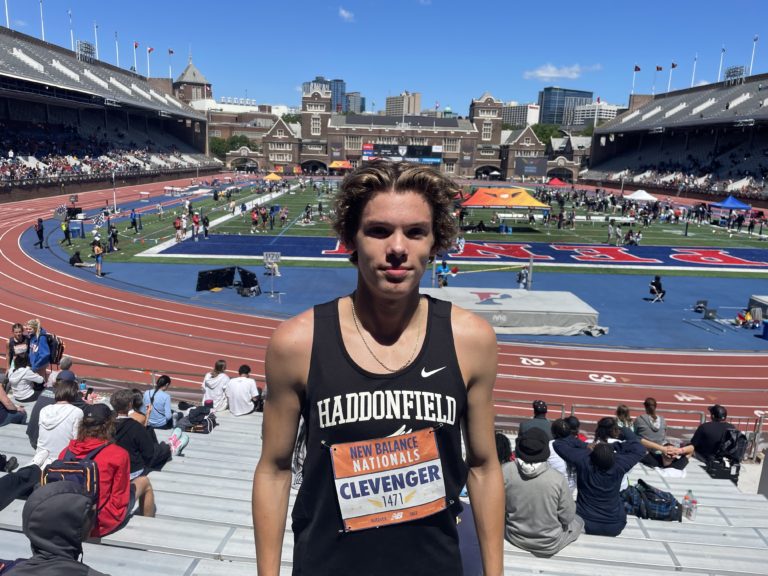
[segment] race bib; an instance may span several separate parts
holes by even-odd
[[[345,531],[353,531],[412,521],[438,513],[446,508],[446,493],[441,462],[434,430],[430,428],[399,436],[332,445],[331,451],[336,491]]]

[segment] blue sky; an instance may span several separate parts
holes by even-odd
[[[641,66],[634,91],[650,94],[655,80],[656,93],[666,91],[670,63],[677,62],[672,79],[672,89],[690,86],[695,57],[698,53],[695,83],[716,81],[722,46],[726,48],[723,65],[749,65],[755,35],[759,35],[753,73],[768,73],[768,1],[764,0],[672,0],[567,2],[559,0],[545,2],[432,0],[311,0],[205,2],[197,0],[131,0],[43,0],[46,40],[67,47],[71,44],[67,9],[71,9],[76,38],[94,41],[94,22],[99,26],[100,58],[115,64],[115,31],[120,38],[120,64],[125,67],[132,65],[132,41],[139,41],[138,72],[146,74],[146,46],[155,47],[151,62],[153,76],[168,75],[169,47],[175,51],[172,62],[175,77],[182,70],[191,49],[194,62],[213,85],[214,96],[248,97],[261,103],[299,105],[301,83],[318,75],[347,80],[347,91],[360,91],[379,110],[387,97],[405,90],[422,93],[422,107],[449,106],[457,113],[466,114],[470,101],[487,91],[504,101],[534,102],[541,87],[556,86],[590,90],[604,101],[625,105],[631,88],[633,65]],[[41,37],[39,0],[7,0],[12,28],[36,37]],[[657,64],[665,70],[654,74]]]

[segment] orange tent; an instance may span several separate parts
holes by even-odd
[[[534,198],[524,188],[478,188],[470,198],[462,203],[462,207],[473,208],[493,208],[498,209],[529,208],[549,210],[550,206],[539,201]]]
[[[351,169],[353,168],[350,162],[345,160],[341,160],[343,161],[334,161],[327,167],[330,169]]]

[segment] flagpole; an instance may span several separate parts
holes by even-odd
[[[172,67],[172,56],[174,53],[170,48],[168,52],[169,70],[169,78],[172,82],[173,80]]]
[[[656,79],[658,71],[658,67],[657,65],[654,69],[653,83],[652,86],[652,95],[655,95],[655,87]]]
[[[41,37],[42,41],[45,41],[44,17],[43,14],[43,0],[40,0],[39,5],[40,3],[40,7],[41,29]]]
[[[723,46],[721,50],[721,53],[719,66],[718,73],[717,82],[720,82],[723,63],[723,60],[725,51],[725,47]]]
[[[116,30],[115,33],[115,39],[116,59],[116,65],[118,68],[120,67],[119,52],[118,34]]]
[[[69,23],[70,31],[71,49],[74,53],[75,48],[74,39],[73,25],[72,20],[72,14],[71,10],[68,10]],[[7,2],[6,0],[6,4],[7,6]]]
[[[693,66],[691,82],[691,87],[693,87],[695,82],[695,78],[696,68],[698,56],[696,53],[695,56]]]
[[[670,66],[668,81],[667,92],[670,92],[671,90],[672,70],[673,72],[674,67],[672,66]]]
[[[98,38],[98,24],[94,22],[94,27],[95,49],[95,56],[98,61],[99,59]]]
[[[749,75],[751,76],[752,74],[753,66],[755,55],[756,45],[758,41],[758,37],[757,33],[754,37],[753,41],[753,45],[750,64],[749,71]]]
[[[150,78],[151,74],[150,73],[150,55],[149,46],[147,49],[147,78]]]
[[[134,64],[133,69],[134,73],[138,74],[137,63],[137,52],[136,54],[137,48],[137,42],[134,41],[133,46],[133,58]]]
[[[5,8],[6,26],[9,30],[10,28],[10,24],[8,6],[8,0],[5,0]]]

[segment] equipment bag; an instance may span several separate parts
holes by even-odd
[[[746,435],[742,432],[734,428],[730,428],[725,430],[719,446],[715,455],[716,459],[726,458],[733,464],[741,462],[745,455],[748,442]]]
[[[65,345],[64,341],[53,333],[45,333],[46,338],[50,352],[50,363],[58,366],[64,354],[65,349]]]
[[[682,506],[671,493],[659,490],[639,478],[636,486],[630,486],[621,492],[626,512],[644,519],[681,522],[683,513]]]

